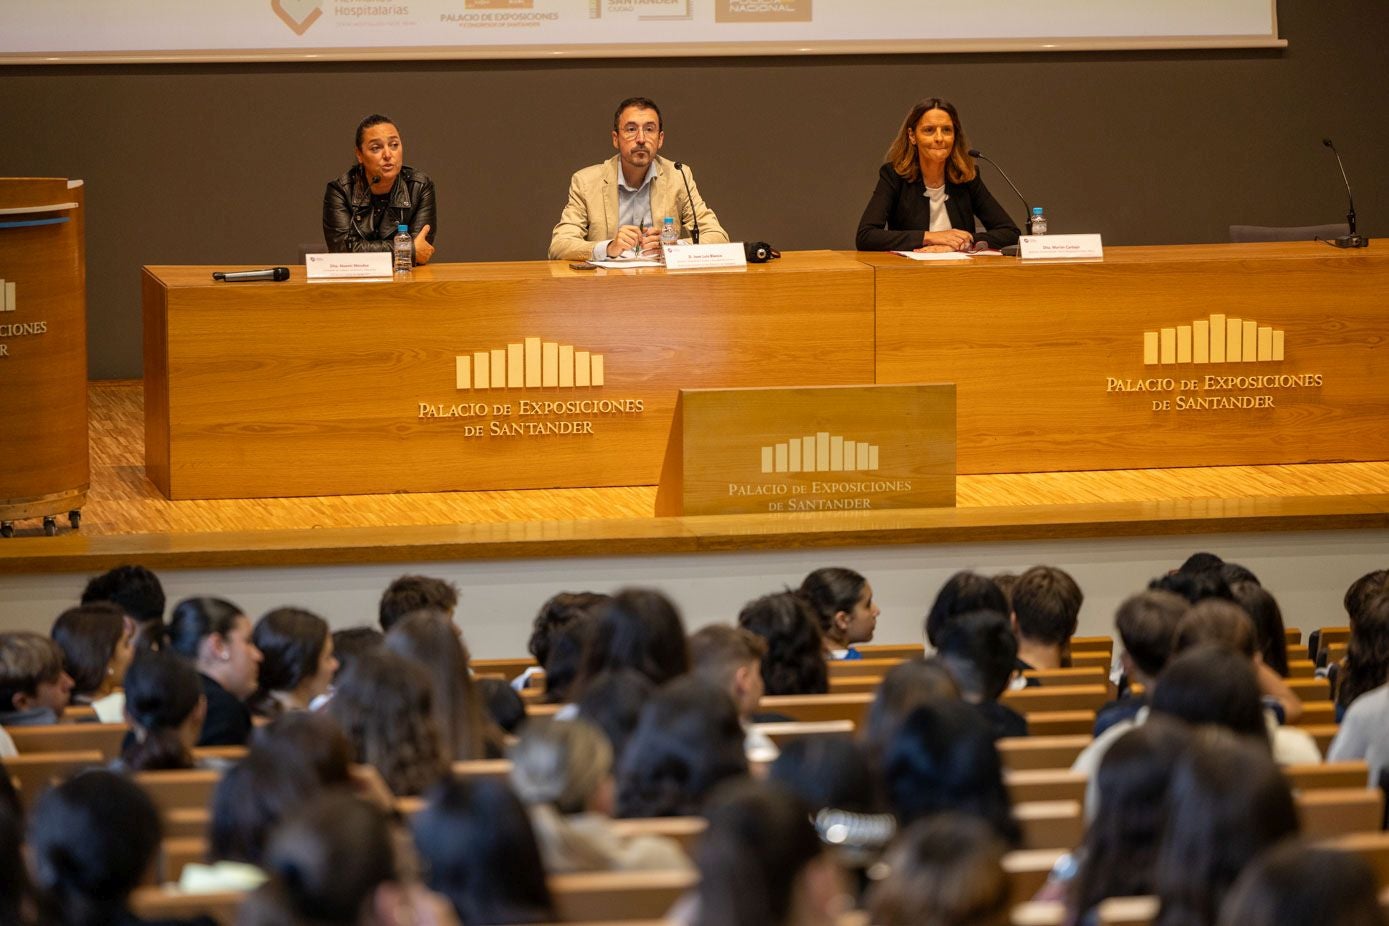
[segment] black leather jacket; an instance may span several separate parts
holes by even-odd
[[[432,245],[437,231],[435,192],[432,180],[425,173],[403,165],[389,195],[389,204],[372,224],[372,196],[360,165],[354,165],[349,171],[327,184],[323,206],[323,227],[326,245],[333,252],[390,251],[399,224],[408,224],[412,238],[426,225],[432,226],[427,238]]]

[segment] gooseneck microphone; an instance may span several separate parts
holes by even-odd
[[[692,195],[689,179],[682,162],[674,162],[674,167],[681,175],[684,180],[687,192],[687,199],[690,204],[692,216],[692,242],[697,245],[700,239],[700,233],[698,224],[697,211]]]
[[[291,275],[288,267],[276,267],[260,270],[223,272],[212,272],[212,278],[217,281],[233,282],[248,281],[269,281],[280,282],[287,281]]]
[[[1340,248],[1363,248],[1368,246],[1368,240],[1357,233],[1356,214],[1347,175],[1341,158],[1331,139],[1327,137],[1322,140],[1323,145],[1331,150],[1335,156],[1341,173],[1347,194],[1348,200],[1347,222],[1349,234],[1329,240],[1330,244]]]
[[[1028,202],[1019,189],[1011,180],[998,164],[977,149],[972,148],[967,152],[970,157],[990,163],[996,169],[1022,202],[1024,206],[1026,219],[1025,223],[1028,234],[1032,234],[1032,211]]]

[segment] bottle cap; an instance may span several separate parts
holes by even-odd
[[[397,227],[397,233],[408,233],[408,225],[404,224],[399,224]]]
[[[1032,207],[1032,215],[1043,215],[1043,207],[1039,206]]]

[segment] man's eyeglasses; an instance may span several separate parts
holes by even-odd
[[[620,128],[619,133],[622,138],[628,140],[632,140],[643,134],[647,137],[654,137],[659,134],[660,130],[659,126],[654,123],[650,123],[643,125],[638,125],[634,123],[629,123]]]

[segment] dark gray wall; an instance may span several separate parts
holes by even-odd
[[[293,263],[299,243],[318,240],[322,185],[351,164],[352,131],[362,114],[382,110],[397,119],[409,162],[433,175],[440,193],[439,261],[542,259],[572,171],[612,154],[607,130],[613,104],[640,92],[660,101],[667,121],[666,155],[694,164],[702,190],[734,237],[766,239],[783,248],[848,248],[886,146],[906,110],[917,97],[938,94],[958,103],[970,140],[995,158],[1050,216],[1052,232],[1101,231],[1109,245],[1221,241],[1230,223],[1307,224],[1337,221],[1345,209],[1339,174],[1319,139],[1330,134],[1346,156],[1366,234],[1389,233],[1389,97],[1385,77],[1389,14],[1352,0],[1283,1],[1278,12],[1287,50],[1182,52],[605,61],[46,68],[0,68],[0,175],[71,176],[87,180],[91,372],[96,379],[140,376],[139,266],[146,264]],[[1015,208],[1003,183],[985,165],[983,174],[1002,202]]]

